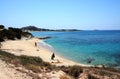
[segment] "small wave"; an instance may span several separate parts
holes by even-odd
[[[41,41],[37,43],[38,45],[39,46],[48,50],[52,52],[54,52],[54,50],[52,46],[48,44],[43,41]]]

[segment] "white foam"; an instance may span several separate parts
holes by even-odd
[[[39,46],[48,50],[52,52],[54,52],[54,50],[52,46],[48,44],[43,41],[40,41],[36,44]]]

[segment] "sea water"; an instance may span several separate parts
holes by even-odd
[[[34,36],[38,37],[43,36],[51,36],[52,38],[44,40],[47,44],[51,45],[54,49],[54,51],[52,50],[50,50],[66,58],[79,63],[93,65],[104,64],[105,66],[116,67],[120,67],[120,32],[119,30],[113,31],[115,30],[110,30],[108,31],[104,30],[102,31],[83,31],[65,32],[31,32]]]

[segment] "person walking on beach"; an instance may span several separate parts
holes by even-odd
[[[0,49],[2,45],[0,41]]]
[[[37,46],[37,43],[35,41],[35,46]]]
[[[54,60],[55,56],[54,52],[51,56],[51,60]]]

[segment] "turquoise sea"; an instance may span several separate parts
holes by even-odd
[[[55,53],[56,53],[61,56],[76,62],[86,64],[90,64],[94,65],[103,64],[106,66],[113,67],[120,67],[120,32],[119,30],[113,31],[115,30],[108,30],[110,31],[104,30],[102,31],[84,31],[66,32],[31,32],[34,36],[38,37],[43,36],[52,36],[52,38],[44,40],[45,42],[53,47]]]

